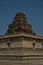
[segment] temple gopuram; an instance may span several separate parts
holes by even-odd
[[[5,34],[4,35],[0,35],[0,65],[43,65],[43,36],[39,36],[35,33],[34,32],[32,29],[32,25],[28,23],[26,16],[24,13],[17,13],[14,18],[11,24],[9,24],[8,28]]]

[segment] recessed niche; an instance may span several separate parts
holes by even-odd
[[[7,43],[8,47],[9,49],[10,47],[10,43]]]

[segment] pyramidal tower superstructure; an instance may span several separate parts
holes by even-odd
[[[3,35],[0,36],[0,65],[43,65],[43,36],[39,36],[37,35],[33,32],[31,24],[28,23],[26,16],[24,13],[17,13],[13,20],[14,21],[10,24],[9,24],[7,32]]]
[[[21,33],[32,34],[33,35],[35,33],[33,33],[31,24],[28,24],[27,19],[24,13],[17,13],[16,16],[15,16],[13,21],[12,24],[9,24],[7,32],[7,34],[16,34]]]

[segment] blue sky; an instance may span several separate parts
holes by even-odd
[[[3,34],[7,31],[8,27],[8,26],[11,22],[12,24],[13,18],[16,14],[16,13],[21,12],[23,12],[27,17],[28,24],[29,22],[32,26],[33,31],[38,35],[39,35],[43,36],[43,0],[0,0],[0,34]]]

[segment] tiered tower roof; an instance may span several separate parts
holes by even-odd
[[[15,16],[13,21],[12,24],[9,24],[8,29],[6,34],[14,34],[21,33],[32,34],[36,34],[34,33],[33,33],[31,24],[28,24],[26,17],[24,13],[17,13],[16,16]]]

